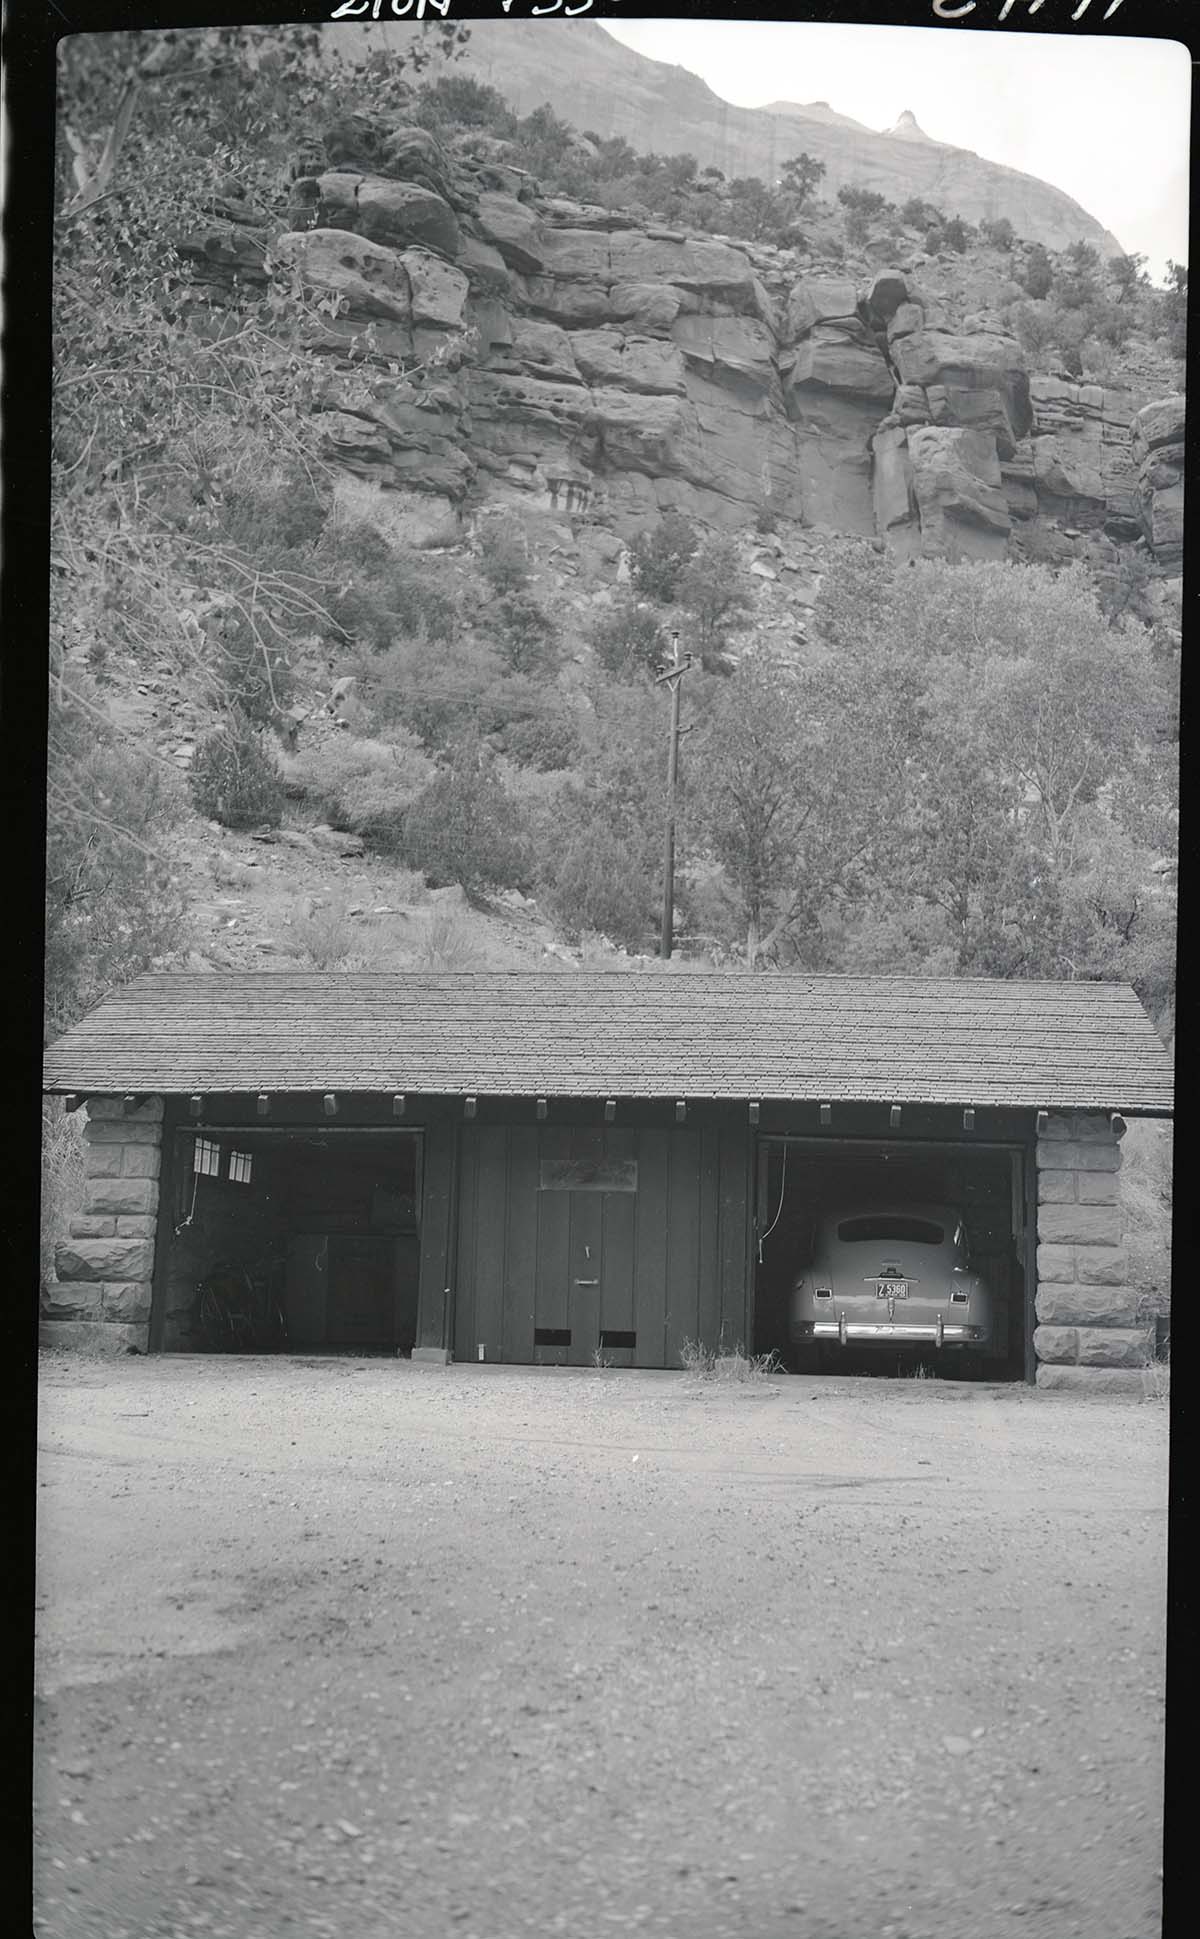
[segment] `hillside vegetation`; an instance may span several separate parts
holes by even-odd
[[[426,411],[472,357],[471,334],[393,349],[381,314],[366,362],[336,337],[344,306],[248,239],[295,226],[296,186],[321,129],[342,123],[422,132],[442,154],[524,174],[528,196],[569,197],[636,221],[807,253],[827,272],[868,243],[934,260],[946,288],[977,286],[1038,368],[1108,381],[1128,356],[1141,370],[1135,403],[1177,383],[1187,271],[1151,290],[1136,257],[1105,264],[1084,244],[1057,258],[1010,233],[852,189],[822,201],[820,165],[799,154],[774,184],[740,180],[573,131],[546,106],[520,120],[480,83],[380,59],[354,71],[331,68],[316,36],[233,30],[192,35],[84,37],[64,44],[57,251],[47,1016],[53,1030],[147,963],[447,964],[623,961],[652,952],[661,899],[666,699],[655,678],[673,630],[696,661],[685,681],[677,907],[681,959],[835,971],[1123,978],[1165,1019],[1172,1004],[1178,587],[1134,539],[1107,543],[1106,563],[903,557],[877,539],[761,504],[732,528],[660,502],[614,524],[601,506],[549,516],[491,468],[454,499],[454,516],[408,533],[386,514],[387,494],[353,490],[328,436],[331,384],[343,421],[388,385]],[[187,245],[192,233],[222,236],[225,259]]]

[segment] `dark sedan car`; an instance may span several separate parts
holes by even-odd
[[[987,1281],[971,1269],[962,1215],[947,1205],[838,1209],[822,1215],[817,1225],[811,1262],[793,1283],[789,1331],[794,1344],[829,1342],[866,1347],[934,1347],[986,1351],[993,1338],[993,1299]]]

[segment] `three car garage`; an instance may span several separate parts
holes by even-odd
[[[941,1208],[959,1270],[987,1283],[993,1318],[982,1359],[987,1374],[1074,1387],[1134,1379],[1153,1346],[1126,1280],[1118,1183],[1123,1118],[1171,1113],[1171,1062],[1132,992],[1117,985],[725,974],[681,969],[650,972],[405,975],[155,974],[109,997],[46,1053],[45,1088],[87,1108],[88,1203],[57,1251],[57,1281],[43,1289],[44,1338],[103,1347],[193,1351],[212,1345],[213,1285],[241,1281],[261,1334],[236,1343],[539,1363],[676,1366],[685,1340],[780,1351],[790,1364],[808,1364],[796,1326],[796,1286],[832,1213]],[[886,1246],[868,1272],[876,1334],[894,1322],[896,1345],[929,1290]],[[948,1303],[936,1337],[957,1321]]]

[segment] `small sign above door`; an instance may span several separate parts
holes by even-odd
[[[637,1192],[637,1159],[601,1158],[566,1158],[562,1159],[541,1159],[539,1188],[544,1191]]]

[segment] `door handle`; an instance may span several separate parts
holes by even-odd
[[[582,1279],[576,1278],[574,1284],[579,1287],[592,1287],[600,1285],[599,1279]]]

